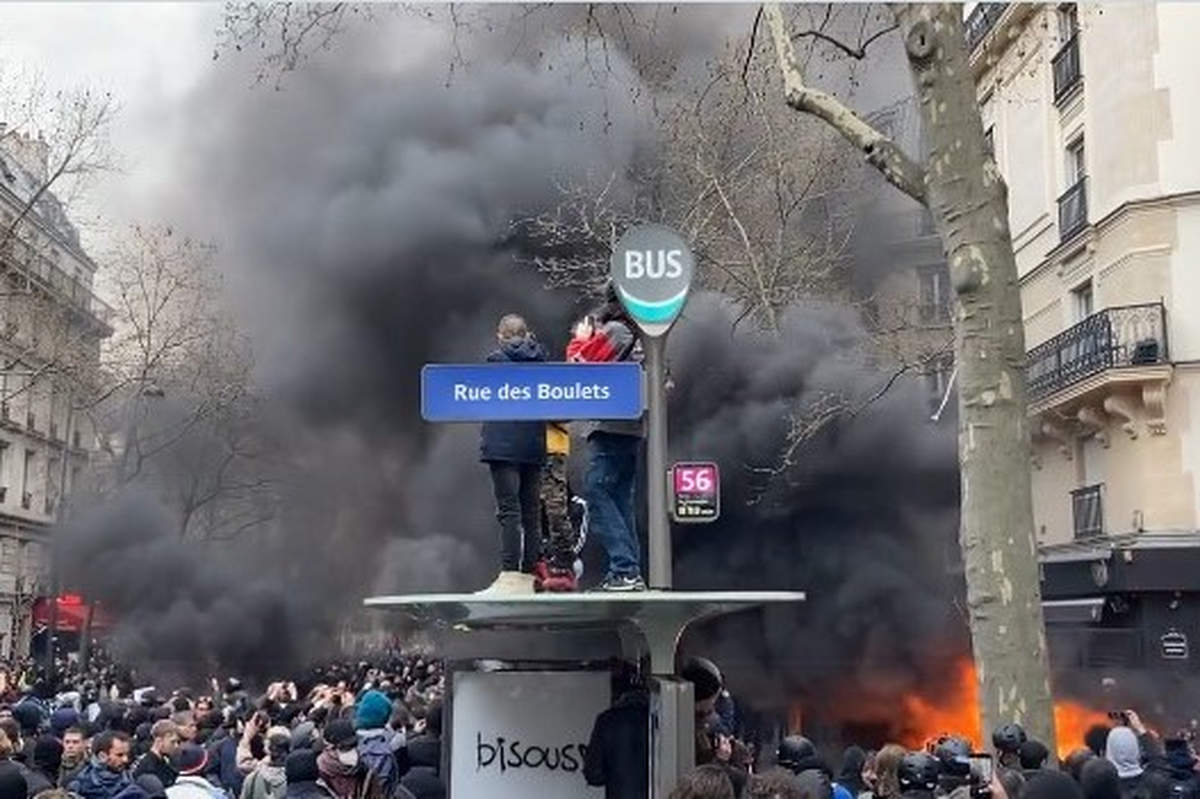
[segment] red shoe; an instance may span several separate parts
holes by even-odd
[[[542,591],[553,593],[568,593],[577,591],[578,587],[577,580],[573,570],[567,569],[551,569],[547,578],[542,581]]]
[[[548,564],[545,560],[538,560],[534,565],[532,575],[533,573],[535,591],[540,591],[545,590],[543,586],[546,581],[550,576],[550,572]]]

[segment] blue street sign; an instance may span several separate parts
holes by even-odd
[[[644,409],[642,370],[638,363],[509,363],[464,365],[430,364],[423,367],[421,379],[422,418],[431,422],[462,422],[540,420],[615,420],[640,418]]]

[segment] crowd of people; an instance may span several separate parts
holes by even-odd
[[[441,799],[446,793],[441,770],[443,667],[437,659],[390,653],[357,663],[334,663],[311,668],[300,682],[274,681],[261,695],[251,695],[238,679],[212,680],[201,689],[179,688],[168,692],[137,684],[134,672],[118,668],[98,652],[87,670],[65,663],[51,678],[25,663],[0,673],[0,799],[340,799]]]
[[[1045,743],[1029,738],[1019,724],[1005,724],[994,731],[989,751],[978,753],[966,739],[949,733],[916,752],[894,743],[873,750],[851,745],[842,752],[836,772],[825,756],[829,750],[800,735],[787,736],[768,751],[751,743],[736,702],[727,690],[720,669],[708,659],[693,656],[682,665],[679,676],[691,682],[695,704],[695,770],[681,780],[670,799],[933,799],[940,796],[956,799],[1200,799],[1200,762],[1195,748],[1200,736],[1197,723],[1163,738],[1148,728],[1133,710],[1115,714],[1111,724],[1092,727],[1078,747],[1060,762]],[[647,768],[649,692],[634,670],[618,674],[618,691],[614,705],[596,719],[586,754],[585,776],[589,784],[604,788],[606,799],[643,799],[649,795]]]
[[[989,752],[974,752],[967,739],[947,734],[917,752],[892,743],[872,752],[853,745],[844,750],[837,773],[830,767],[812,741],[801,736],[786,736],[777,749],[774,766],[758,772],[751,757],[738,757],[736,744],[730,746],[725,720],[709,706],[699,706],[697,721],[716,745],[697,748],[698,767],[681,781],[670,799],[933,799],[940,796],[955,799],[1200,799],[1200,765],[1194,735],[1187,729],[1163,739],[1147,728],[1134,710],[1122,712],[1111,724],[1092,727],[1078,747],[1060,762],[1045,743],[1029,738],[1020,725],[1009,723],[995,730]]]

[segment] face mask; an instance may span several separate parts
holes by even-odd
[[[337,755],[338,761],[343,765],[351,768],[356,766],[358,762],[358,752],[355,750],[351,750],[347,751],[339,751]]]

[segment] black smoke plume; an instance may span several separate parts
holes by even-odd
[[[558,181],[588,174],[623,174],[655,153],[655,133],[639,79],[614,51],[604,80],[588,79],[580,41],[558,41],[550,56],[476,66],[445,86],[447,52],[401,31],[394,46],[414,53],[404,66],[384,70],[359,58],[354,37],[287,77],[283,91],[248,90],[237,62],[224,61],[184,109],[176,144],[178,176],[160,208],[182,227],[216,237],[228,266],[231,294],[255,343],[256,378],[267,399],[262,425],[289,455],[281,516],[272,531],[232,545],[179,542],[162,493],[131,491],[79,516],[67,532],[68,579],[121,618],[118,638],[129,655],[185,671],[220,667],[265,676],[310,657],[333,654],[338,627],[367,593],[475,589],[491,578],[498,555],[490,491],[472,426],[425,426],[417,409],[419,369],[426,361],[476,361],[487,351],[498,316],[521,311],[553,350],[561,350],[581,298],[544,290],[542,278],[517,264],[504,241],[514,216],[554,206]],[[877,697],[933,677],[947,650],[961,651],[944,560],[953,533],[957,491],[951,426],[928,426],[923,394],[908,380],[821,431],[796,451],[797,466],[772,479],[762,472],[777,462],[791,412],[803,414],[828,391],[856,404],[876,393],[889,376],[863,358],[864,335],[847,312],[821,307],[795,308],[777,338],[734,326],[738,311],[711,297],[695,297],[671,339],[672,447],[675,456],[718,460],[724,472],[722,521],[676,531],[678,584],[694,588],[804,588],[812,598],[803,608],[760,613],[753,622],[712,625],[692,642],[725,663],[735,686],[771,703],[849,677]],[[672,55],[683,69],[702,62],[714,29],[685,26]]]

